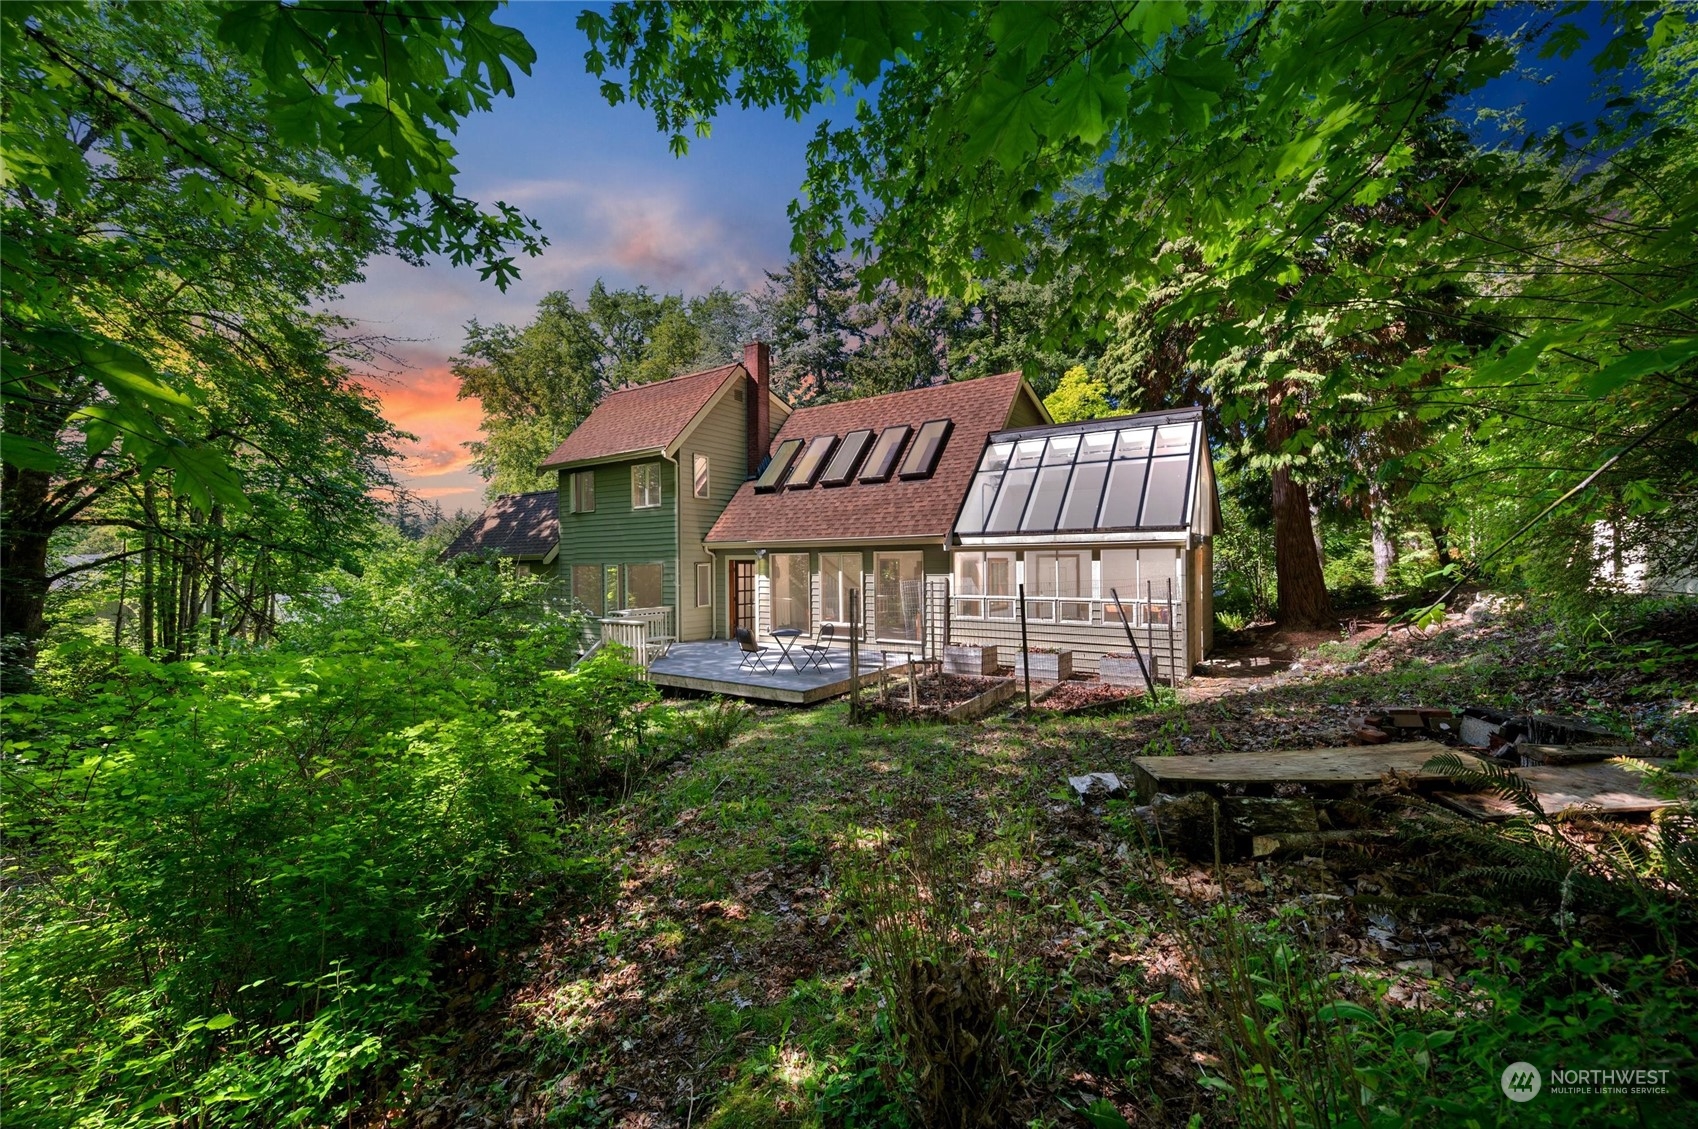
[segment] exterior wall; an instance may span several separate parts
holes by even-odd
[[[1180,545],[1140,544],[1108,547],[1175,552],[1172,631],[1161,625],[1134,624],[1133,634],[1147,661],[1154,655],[1153,668],[1161,679],[1187,678],[1194,663],[1202,656],[1191,640],[1199,612],[1195,599],[1186,598],[1193,569]],[[1092,624],[1027,620],[1027,645],[1072,649],[1075,672],[1094,673],[1103,654],[1130,652],[1124,626],[1117,621]],[[966,618],[951,614],[950,642],[995,645],[1011,652],[1020,650],[1021,635],[1019,619]],[[1047,546],[1031,550],[1019,545],[1008,545],[1000,551],[1020,553],[1070,550],[1065,546]],[[1158,584],[1154,594],[1158,603],[1164,594]],[[1028,596],[1035,590],[1032,582],[1027,581]],[[1025,575],[1026,561],[1022,559],[1020,575]],[[1087,548],[1079,545],[1071,551],[1086,552]],[[1132,595],[1122,591],[1122,598],[1130,600]],[[1109,598],[1106,589],[1101,598]]]
[[[717,518],[747,477],[746,428],[746,397],[754,392],[753,382],[740,376],[731,394],[724,394],[683,441],[678,451],[678,474],[683,486],[678,498],[679,534],[679,639],[692,640],[729,637],[724,627],[726,617],[720,606],[727,600],[723,564],[714,560],[702,543]],[[697,607],[696,564],[715,563],[714,584],[709,607]],[[694,457],[699,453],[709,458],[709,498],[694,497]]]
[[[1011,429],[1045,425],[1052,422],[1039,409],[1033,402],[1033,398],[1023,391],[1014,398],[1005,427]]]
[[[576,565],[662,564],[662,601],[677,607],[678,579],[677,525],[678,483],[675,465],[656,456],[600,465],[592,468],[595,476],[596,511],[584,514],[572,513],[568,470],[559,473],[559,521],[561,546],[556,566],[564,579],[563,592],[570,591],[571,568]],[[662,505],[651,509],[633,510],[631,502],[631,468],[638,463],[659,462],[662,467]]]

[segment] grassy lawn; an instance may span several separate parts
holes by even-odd
[[[469,1029],[418,1069],[411,1112],[427,1125],[473,1116],[550,1125],[820,1126],[910,1124],[925,1071],[884,1000],[876,927],[930,919],[934,951],[971,959],[1002,1002],[995,1070],[1008,1082],[992,1124],[1074,1125],[1254,1123],[1221,1053],[1233,1030],[1231,983],[1241,974],[1272,1015],[1349,999],[1367,1008],[1343,1043],[1314,1038],[1295,1017],[1269,1041],[1290,1073],[1356,1054],[1343,1068],[1377,1071],[1392,1106],[1403,1089],[1439,1102],[1466,1088],[1488,1123],[1507,1109],[1487,1060],[1504,1048],[1456,1019],[1462,1005],[1544,1016],[1562,992],[1537,977],[1557,963],[1536,955],[1579,941],[1603,953],[1653,956],[1660,972],[1619,992],[1583,1047],[1639,1034],[1646,1055],[1678,1045],[1693,993],[1675,974],[1692,957],[1687,933],[1661,951],[1602,910],[1554,926],[1546,891],[1530,878],[1519,897],[1486,898],[1451,881],[1468,865],[1426,804],[1391,786],[1360,798],[1399,838],[1289,861],[1206,867],[1147,848],[1125,803],[1094,814],[1078,805],[1065,777],[1094,770],[1127,774],[1130,757],[1345,744],[1348,718],[1370,705],[1418,702],[1580,712],[1667,738],[1690,720],[1689,646],[1665,663],[1604,669],[1533,622],[1453,625],[1453,630],[1362,653],[1354,644],[1307,656],[1305,673],[1193,689],[1153,711],[1033,722],[1012,711],[971,725],[849,723],[846,704],[762,711],[727,748],[697,755],[644,782],[579,844],[604,864],[606,881],[551,922],[535,946],[509,957],[519,985],[468,1019]],[[1291,1106],[1329,1082],[1295,1080]],[[945,885],[964,895],[946,907]]]

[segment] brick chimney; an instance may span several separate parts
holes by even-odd
[[[747,462],[748,477],[752,478],[758,475],[762,463],[766,457],[770,439],[770,350],[766,343],[758,341],[744,345],[744,366],[754,381],[754,389],[746,405]]]

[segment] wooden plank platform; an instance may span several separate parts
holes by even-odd
[[[1133,772],[1142,800],[1157,793],[1180,793],[1211,785],[1267,785],[1290,783],[1313,785],[1360,785],[1376,783],[1390,770],[1409,777],[1418,783],[1438,782],[1446,778],[1423,767],[1434,756],[1452,750],[1436,741],[1422,740],[1369,746],[1184,756],[1132,758]]]
[[[830,666],[802,671],[778,658],[776,649],[767,651],[768,662],[777,661],[777,670],[740,668],[741,650],[734,644],[722,641],[675,643],[664,656],[652,660],[645,676],[654,685],[791,705],[809,705],[845,694],[850,690],[847,649],[834,650]],[[890,671],[900,670],[906,663],[905,653],[869,647],[861,649],[861,687],[877,685],[888,657]]]
[[[1597,763],[1516,768],[1512,770],[1531,785],[1544,811],[1553,816],[1584,810],[1616,815],[1647,814],[1676,803],[1650,795],[1643,782],[1643,776],[1617,761]],[[1527,814],[1511,801],[1492,793],[1468,793],[1440,792],[1434,797],[1454,810],[1483,821],[1498,821]]]

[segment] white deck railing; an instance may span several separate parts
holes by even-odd
[[[626,609],[600,620],[602,641],[625,647],[630,653],[632,662],[646,672],[652,660],[664,654],[676,640],[672,625],[672,609],[664,607]]]

